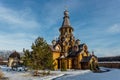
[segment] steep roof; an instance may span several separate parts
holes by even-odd
[[[70,26],[69,15],[69,13],[66,9],[64,12],[64,16],[63,20],[64,18],[62,25],[62,27]]]
[[[70,24],[69,15],[69,13],[66,9],[64,12],[63,22],[61,28],[58,30],[61,30],[63,28],[67,28],[68,27],[72,29],[73,31],[73,29]]]
[[[18,57],[16,58],[20,59],[20,54],[18,52],[14,51],[12,54],[11,53],[9,57],[12,58]]]

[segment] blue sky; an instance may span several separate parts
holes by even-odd
[[[14,50],[21,51],[24,49],[22,48],[30,49],[31,45],[38,36],[44,37],[46,41],[50,44],[52,40],[59,36],[59,28],[61,27],[63,19],[63,12],[65,9],[66,5],[69,11],[71,25],[74,29],[74,33],[76,40],[78,37],[81,41],[81,43],[86,43],[88,46],[90,52],[93,50],[97,56],[107,56],[120,55],[120,4],[120,0],[0,0],[0,50]]]

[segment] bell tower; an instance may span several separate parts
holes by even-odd
[[[63,22],[62,25],[59,30],[60,33],[59,38],[60,43],[61,47],[61,52],[65,53],[66,57],[67,55],[69,48],[74,46],[75,42],[75,37],[74,39],[73,32],[75,30],[71,27],[69,19],[69,13],[66,9],[64,12]]]

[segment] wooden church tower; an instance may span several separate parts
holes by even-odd
[[[94,58],[94,61],[97,62],[97,57],[93,56],[89,53],[87,45],[85,43],[81,44],[79,39],[75,39],[74,35],[73,34],[74,29],[72,27],[70,24],[69,17],[69,13],[66,9],[64,12],[63,22],[62,25],[59,30],[60,34],[57,40],[53,40],[52,43],[52,45],[50,47],[53,52],[53,56],[54,64],[55,64],[57,65],[53,68],[56,69],[54,70],[61,69],[64,67],[66,69],[87,69],[89,68],[93,58]]]
[[[59,30],[60,32],[59,39],[59,43],[61,47],[61,51],[63,54],[61,55],[66,56],[68,55],[69,48],[73,47],[75,43],[75,40],[73,34],[74,29],[71,27],[69,19],[69,13],[66,9],[64,12],[63,22],[62,25]]]

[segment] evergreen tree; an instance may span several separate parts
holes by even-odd
[[[25,59],[29,61],[24,62],[25,64],[33,69],[37,70],[42,69],[42,70],[47,69],[53,69],[54,65],[53,66],[52,52],[49,46],[43,38],[39,37],[35,40],[35,44],[34,42],[31,47],[32,49],[32,51],[30,52],[26,50],[25,52],[24,50],[25,56],[26,57],[30,57]],[[30,58],[30,62],[29,60]]]
[[[23,49],[24,55],[22,58],[23,62],[23,65],[26,67],[28,67],[32,65],[31,56],[31,54],[29,50],[27,50]]]

